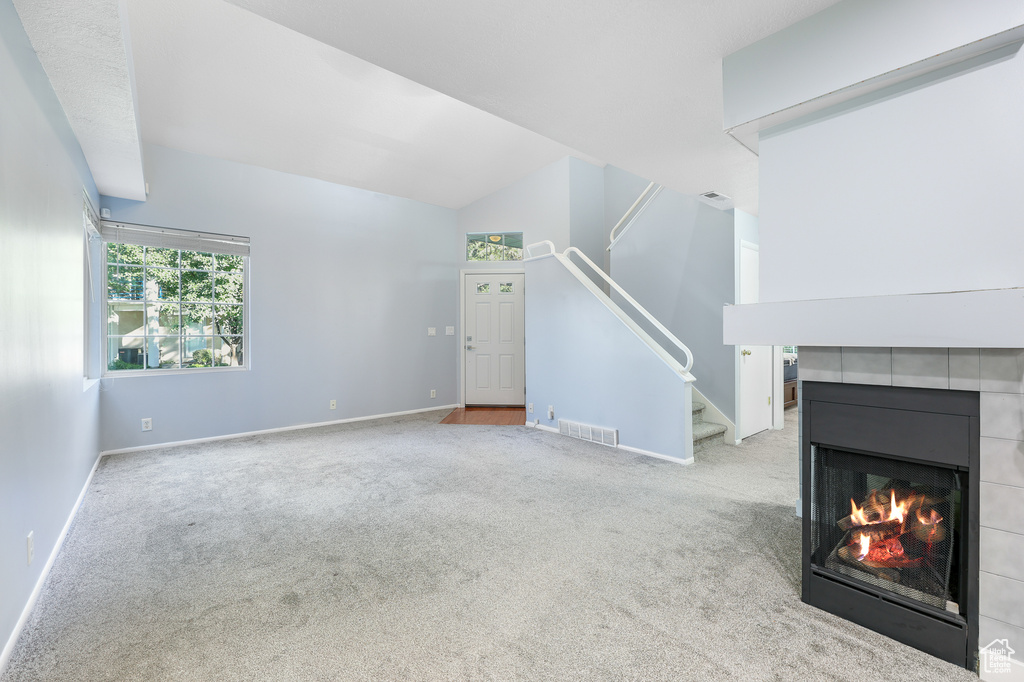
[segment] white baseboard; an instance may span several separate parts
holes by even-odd
[[[729,419],[695,387],[691,385],[693,393],[693,399],[705,404],[705,412],[708,417],[707,422],[716,423],[726,426],[726,430],[723,435],[723,439],[726,444],[738,445],[743,441],[737,435],[735,423]]]
[[[99,455],[96,460],[60,534],[46,562],[23,610],[9,638],[0,655],[0,677],[2,677],[19,638],[28,620],[41,592],[42,588],[60,550],[85,496],[103,455]]]
[[[380,419],[448,409],[456,409],[460,405],[452,404],[404,411],[321,422],[303,424],[200,438],[166,442],[141,446],[102,451],[100,457],[118,454],[124,454],[200,443],[234,439],[257,435],[327,426]]]
[[[685,459],[657,453],[619,444],[617,448],[633,453],[669,461],[684,465],[689,465],[694,463],[694,458],[689,458]]]
[[[558,428],[529,421],[527,421],[524,425],[528,427],[536,429],[553,433],[560,433]]]

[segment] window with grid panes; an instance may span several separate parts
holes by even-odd
[[[171,230],[109,229],[104,225],[107,297],[106,298],[106,368],[108,373],[233,368],[246,367],[246,256],[239,253],[219,253],[217,240],[195,238],[195,248],[174,248],[189,243],[189,235],[179,237]]]
[[[523,233],[517,232],[515,233],[471,233],[466,235],[467,239],[466,257],[467,261],[521,261],[523,257]]]

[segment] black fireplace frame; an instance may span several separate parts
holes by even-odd
[[[802,594],[803,601],[952,663],[975,671],[978,657],[978,589],[980,413],[980,396],[978,392],[802,381],[801,396],[803,511]],[[811,554],[813,550],[811,508],[812,444],[859,453],[953,468],[966,473],[967,487],[962,491],[961,506],[964,511],[959,551],[960,579],[960,614],[955,614],[907,599],[860,580],[812,565]]]

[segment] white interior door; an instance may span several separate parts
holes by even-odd
[[[739,349],[740,355],[740,364],[739,437],[744,438],[772,427],[773,414],[771,405],[773,372],[773,348],[769,346],[755,346],[741,345]],[[759,299],[759,253],[757,245],[742,242],[740,248],[740,290],[739,303],[757,303]]]
[[[507,405],[520,406],[525,404],[525,376],[524,273],[509,274],[467,273],[464,280],[465,322],[465,404],[470,405]]]

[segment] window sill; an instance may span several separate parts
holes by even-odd
[[[87,392],[94,386],[99,383],[99,379],[83,378],[83,393]]]
[[[136,377],[148,377],[174,375],[188,375],[216,373],[221,374],[243,372],[250,370],[248,366],[235,367],[179,369],[147,370],[123,370],[111,372],[109,371],[103,374],[103,379],[129,378]]]

